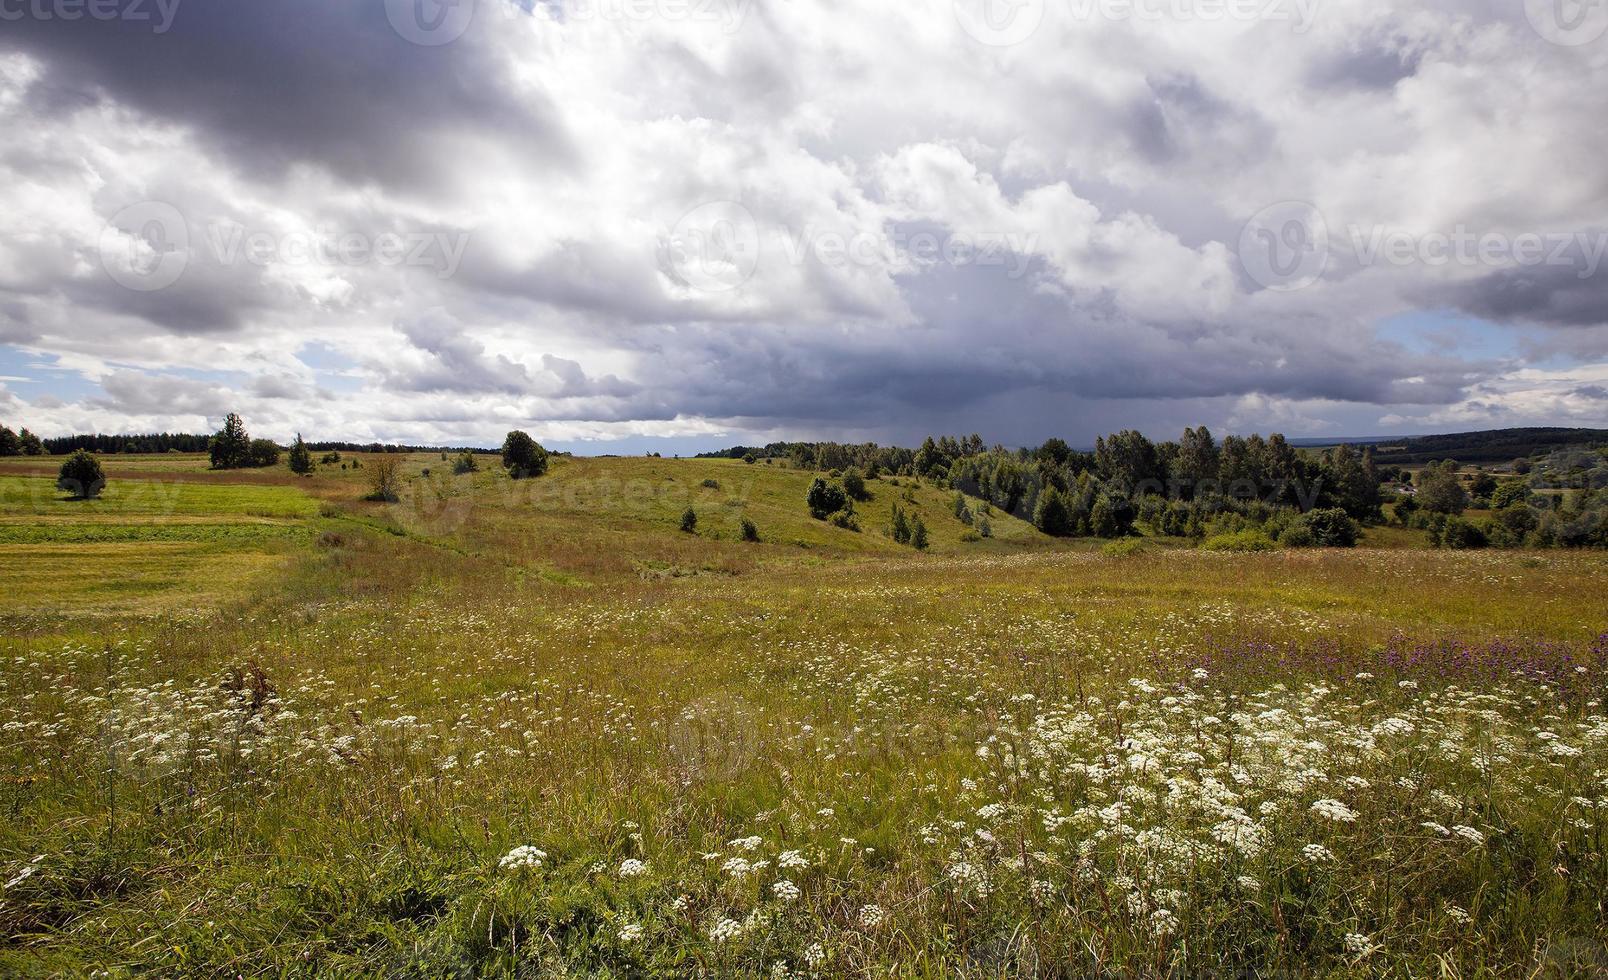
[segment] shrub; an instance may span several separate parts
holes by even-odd
[[[842,488],[817,476],[812,482],[807,493],[807,504],[811,515],[817,519],[823,519],[841,510],[847,505],[848,499]]]
[[[373,502],[395,502],[399,499],[401,481],[399,463],[396,457],[386,455],[373,458],[368,479],[371,492],[363,499]]]
[[[740,521],[740,528],[742,540],[750,542],[758,542],[760,539],[757,527],[753,521],[745,517]]]
[[[718,490],[720,487],[718,480],[711,478],[707,478],[701,482],[700,486],[707,489],[713,489]]]
[[[857,469],[851,467],[844,474],[842,478],[842,485],[847,496],[855,500],[865,501],[870,497],[866,489],[864,479]]]
[[[1309,526],[1303,523],[1293,523],[1278,535],[1278,541],[1282,547],[1293,548],[1311,547],[1316,546],[1316,541]]]
[[[856,515],[851,507],[835,513],[830,519],[832,524],[840,528],[855,532],[859,532],[861,528]]]
[[[454,462],[453,471],[456,476],[478,471],[478,462],[473,454],[466,451],[461,453]]]
[[[1219,534],[1208,537],[1201,545],[1203,549],[1212,551],[1253,552],[1278,550],[1279,545],[1263,531],[1250,529],[1232,533]]]
[[[686,533],[696,533],[698,518],[694,509],[690,506],[682,513],[680,521],[680,530]]]
[[[918,550],[925,550],[928,546],[928,534],[926,526],[918,516],[913,523],[910,541],[911,545]]]
[[[524,431],[516,430],[508,433],[501,449],[502,464],[514,480],[528,477],[542,476],[547,471],[549,460],[548,452]]]
[[[975,524],[976,531],[981,538],[988,538],[992,537],[992,531],[990,522],[986,516],[979,516]]]
[[[1296,526],[1305,527],[1311,537],[1312,544],[1324,547],[1354,547],[1359,534],[1358,524],[1341,508],[1324,508],[1311,511],[1302,516]]]
[[[91,499],[99,496],[106,484],[106,479],[98,458],[84,450],[80,449],[73,453],[61,466],[58,477],[57,488],[67,492],[77,499]]]
[[[281,451],[280,447],[270,439],[255,439],[250,442],[248,453],[248,462],[251,467],[261,468],[274,466],[278,463]]]
[[[333,465],[341,462],[342,458],[338,451],[331,451],[323,456],[320,460],[321,465]]]
[[[1439,547],[1458,550],[1483,548],[1488,543],[1486,534],[1476,525],[1459,517],[1448,516],[1439,531],[1437,543]]]
[[[976,530],[970,529],[962,533],[960,540],[964,543],[974,543],[982,540],[981,536]]]
[[[1141,540],[1136,538],[1124,538],[1110,541],[1104,544],[1101,549],[1102,553],[1109,557],[1124,557],[1140,553],[1146,549]]]

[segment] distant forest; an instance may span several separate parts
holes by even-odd
[[[214,436],[210,434],[157,433],[124,435],[86,434],[43,439],[44,450],[53,455],[65,455],[80,449],[105,454],[164,453],[169,452],[192,453],[206,453]],[[316,452],[369,452],[382,453],[449,452],[496,452],[490,448],[465,446],[459,447],[425,446],[371,442],[326,441],[306,443],[309,449]]]
[[[1502,463],[1563,447],[1608,445],[1608,429],[1533,427],[1411,437],[1403,440],[1377,442],[1373,447],[1376,461],[1382,464],[1421,464],[1440,459],[1454,458],[1464,463]]]

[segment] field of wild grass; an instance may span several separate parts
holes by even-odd
[[[198,600],[187,572],[147,583],[99,562],[93,548],[161,546],[161,541],[54,540],[61,558],[8,576],[57,576],[139,596],[137,605],[84,587],[69,604],[16,592],[0,631],[0,975],[732,977],[1299,976],[1577,977],[1608,971],[1608,711],[1608,560],[1596,554],[1379,550],[1214,554],[1147,542],[1130,555],[1038,538],[1001,515],[993,539],[966,542],[941,489],[874,482],[858,534],[809,520],[802,503],[810,474],[725,461],[563,460],[543,479],[515,485],[492,466],[455,478],[442,460],[419,456],[399,504],[362,504],[362,470],[238,484],[276,497],[271,516],[231,497],[115,516],[137,536],[167,523],[230,526],[281,520],[291,531],[271,544],[202,542],[221,570],[267,555],[251,574]],[[894,502],[923,515],[934,536],[929,554],[894,545],[880,530]],[[79,526],[49,498],[4,512],[8,527]],[[124,481],[163,481],[212,491],[205,474],[127,464]],[[699,512],[697,535],[676,530],[686,506]],[[744,515],[761,529],[757,545],[736,533]]]

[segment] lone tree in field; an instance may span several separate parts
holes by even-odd
[[[400,497],[401,479],[398,460],[395,456],[383,455],[374,458],[371,463],[369,477],[370,493],[363,499],[373,502],[397,502]]]
[[[251,441],[240,416],[235,413],[230,413],[226,416],[222,429],[212,437],[209,447],[211,469],[228,469],[243,468],[251,465]]]
[[[72,454],[61,466],[56,487],[69,493],[76,499],[91,499],[100,495],[106,484],[104,473],[99,460],[93,455],[81,449]]]
[[[694,509],[690,505],[682,514],[680,522],[680,530],[687,533],[696,533],[698,518]]]
[[[299,432],[289,454],[289,467],[293,472],[304,475],[312,472],[314,464],[311,454],[302,438]]]
[[[817,476],[808,489],[806,502],[812,516],[818,519],[823,519],[843,509],[848,503],[847,496],[842,488]]]
[[[502,463],[513,479],[543,475],[548,467],[548,452],[523,431],[516,430],[508,433],[501,449]]]

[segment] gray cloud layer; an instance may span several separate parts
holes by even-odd
[[[197,427],[236,407],[272,431],[485,442],[517,423],[558,441],[663,435],[725,441],[781,435],[907,438],[948,426],[1016,442],[1130,424],[1349,433],[1540,421],[1605,422],[1608,273],[1586,260],[1608,222],[1608,38],[1572,47],[1550,43],[1520,11],[1435,2],[1396,12],[1354,0],[1312,6],[1310,25],[1265,17],[1203,21],[1183,5],[1159,20],[1076,14],[1101,5],[1047,3],[1038,29],[1013,46],[980,43],[948,0],[899,5],[752,3],[618,5],[479,1],[463,36],[433,47],[409,42],[382,0],[286,0],[270,4],[181,4],[165,33],[142,21],[23,17],[0,29],[0,153],[0,341],[98,384],[99,396],[42,399],[20,385],[0,389],[43,429]],[[1317,239],[1267,238],[1324,261],[1302,282],[1245,259],[1247,219],[1282,201],[1307,202],[1323,220]],[[1440,262],[1435,238],[1464,228],[1510,243],[1524,234],[1586,236],[1569,262],[1531,261],[1511,250]],[[179,214],[187,242],[156,241],[138,204],[156,200]],[[159,289],[138,276],[181,254],[183,273]],[[1402,239],[1404,259],[1364,253],[1358,243]]]

